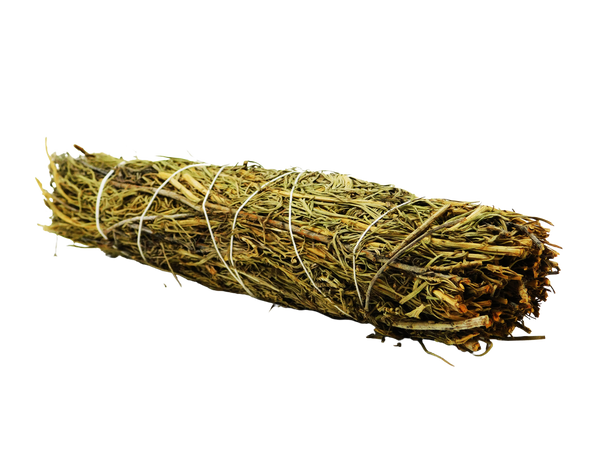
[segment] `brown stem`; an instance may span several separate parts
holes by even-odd
[[[470,319],[459,321],[434,323],[424,322],[406,321],[404,320],[393,323],[392,326],[403,329],[422,330],[445,330],[454,331],[484,327],[490,323],[490,319],[487,315],[483,315]]]
[[[450,204],[446,204],[434,213],[423,223],[416,229],[411,233],[402,241],[388,254],[388,258],[392,258],[397,253],[406,245],[410,243],[413,239],[417,237],[428,228],[429,228],[432,223],[449,209],[451,205]]]

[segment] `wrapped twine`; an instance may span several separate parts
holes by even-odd
[[[402,189],[360,180],[343,174],[291,170],[268,170],[257,164],[218,166],[172,158],[159,161],[124,161],[105,154],[90,154],[75,146],[85,154],[75,159],[67,154],[49,156],[53,194],[42,188],[46,204],[52,211],[52,223],[43,228],[89,247],[97,247],[110,256],[122,256],[198,282],[212,289],[244,294],[283,307],[312,310],[333,318],[374,325],[374,333],[368,337],[438,341],[472,353],[482,350],[479,342],[486,342],[488,352],[493,340],[534,339],[538,336],[512,337],[515,327],[530,333],[523,319],[536,316],[551,287],[547,277],[560,271],[552,259],[558,255],[546,240],[549,230],[541,226],[542,219],[468,202],[418,198]]]

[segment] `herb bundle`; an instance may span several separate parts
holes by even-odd
[[[480,351],[482,341],[490,348],[493,340],[524,339],[511,336],[516,327],[530,333],[523,319],[536,316],[551,287],[547,276],[558,273],[557,253],[547,241],[548,231],[540,219],[469,202],[419,198],[404,190],[335,173],[266,169],[252,162],[228,167],[202,164],[176,158],[153,161],[136,160],[126,161],[101,153],[92,155],[79,148],[85,155],[75,158],[67,154],[49,156],[53,193],[43,190],[46,205],[52,210],[52,223],[43,228],[85,246],[98,248],[110,256],[121,256],[190,279],[210,288],[247,295],[283,307],[313,310],[334,319],[346,319],[375,326],[371,337],[438,341],[472,353]]]

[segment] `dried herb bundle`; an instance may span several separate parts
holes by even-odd
[[[124,161],[104,154],[89,154],[78,147],[86,154],[76,159],[67,154],[50,156],[53,193],[43,190],[46,205],[53,211],[52,223],[43,229],[91,247],[97,247],[110,256],[122,256],[187,278],[216,290],[243,293],[280,306],[313,310],[332,318],[372,324],[376,331],[369,337],[439,341],[469,352],[479,352],[481,340],[490,346],[493,339],[511,339],[515,327],[529,332],[523,318],[539,315],[540,303],[546,299],[550,286],[547,276],[558,272],[558,265],[552,259],[559,254],[548,246],[548,230],[540,225],[541,219],[471,203],[436,199],[420,199],[406,191],[334,173],[268,170],[254,163],[231,166],[197,165],[171,175],[194,162],[173,158],[160,161]]]

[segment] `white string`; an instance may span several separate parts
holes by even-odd
[[[223,165],[213,179],[211,184],[207,191],[202,204],[202,208],[204,213],[208,228],[214,247],[221,261],[225,267],[231,275],[242,287],[248,295],[253,296],[252,294],[242,281],[240,276],[234,273],[224,259],[221,253],[218,248],[215,238],[214,234],[211,227],[210,222],[206,208],[206,204],[210,193],[218,177],[221,173],[226,167],[230,167],[232,165]]]
[[[265,188],[269,185],[290,174],[298,172],[299,171],[289,171],[269,181],[264,184],[245,200],[236,212],[233,219],[230,242],[230,250],[229,254],[231,267],[235,273],[239,282],[244,288],[248,293],[248,290],[243,282],[239,273],[235,267],[235,263],[233,257],[234,235],[234,231],[239,213],[252,198],[258,194]]]
[[[305,273],[309,279],[314,288],[325,298],[332,303],[335,308],[343,314],[347,316],[352,318],[351,316],[341,309],[318,288],[303,262],[296,245],[292,230],[292,207],[293,193],[295,189],[297,183],[299,179],[306,171],[304,171],[299,173],[294,182],[290,191],[289,203],[288,216],[288,220],[290,236],[295,253]]]
[[[373,221],[365,230],[361,235],[358,240],[353,250],[353,274],[355,286],[360,302],[364,309],[365,306],[363,302],[358,284],[356,270],[356,252],[361,242],[367,233],[377,222],[388,214],[399,208],[408,204],[414,201],[417,201],[423,199],[423,197],[416,199],[411,199],[388,210]]]
[[[111,169],[105,176],[101,182],[97,196],[95,212],[96,226],[99,232],[104,239],[109,239],[104,233],[100,227],[99,213],[100,211],[100,202],[103,190],[108,180],[115,172],[116,168],[126,163],[126,161],[122,161],[122,162],[118,164],[115,168]]]
[[[161,189],[168,184],[171,179],[179,173],[189,168],[210,165],[207,163],[200,163],[186,166],[178,170],[168,177],[157,189],[154,193],[149,202],[147,206],[140,217],[137,238],[137,244],[139,252],[142,257],[147,264],[149,264],[142,250],[141,245],[141,233],[143,221],[144,217],[150,208],[152,203],[155,199]]]

